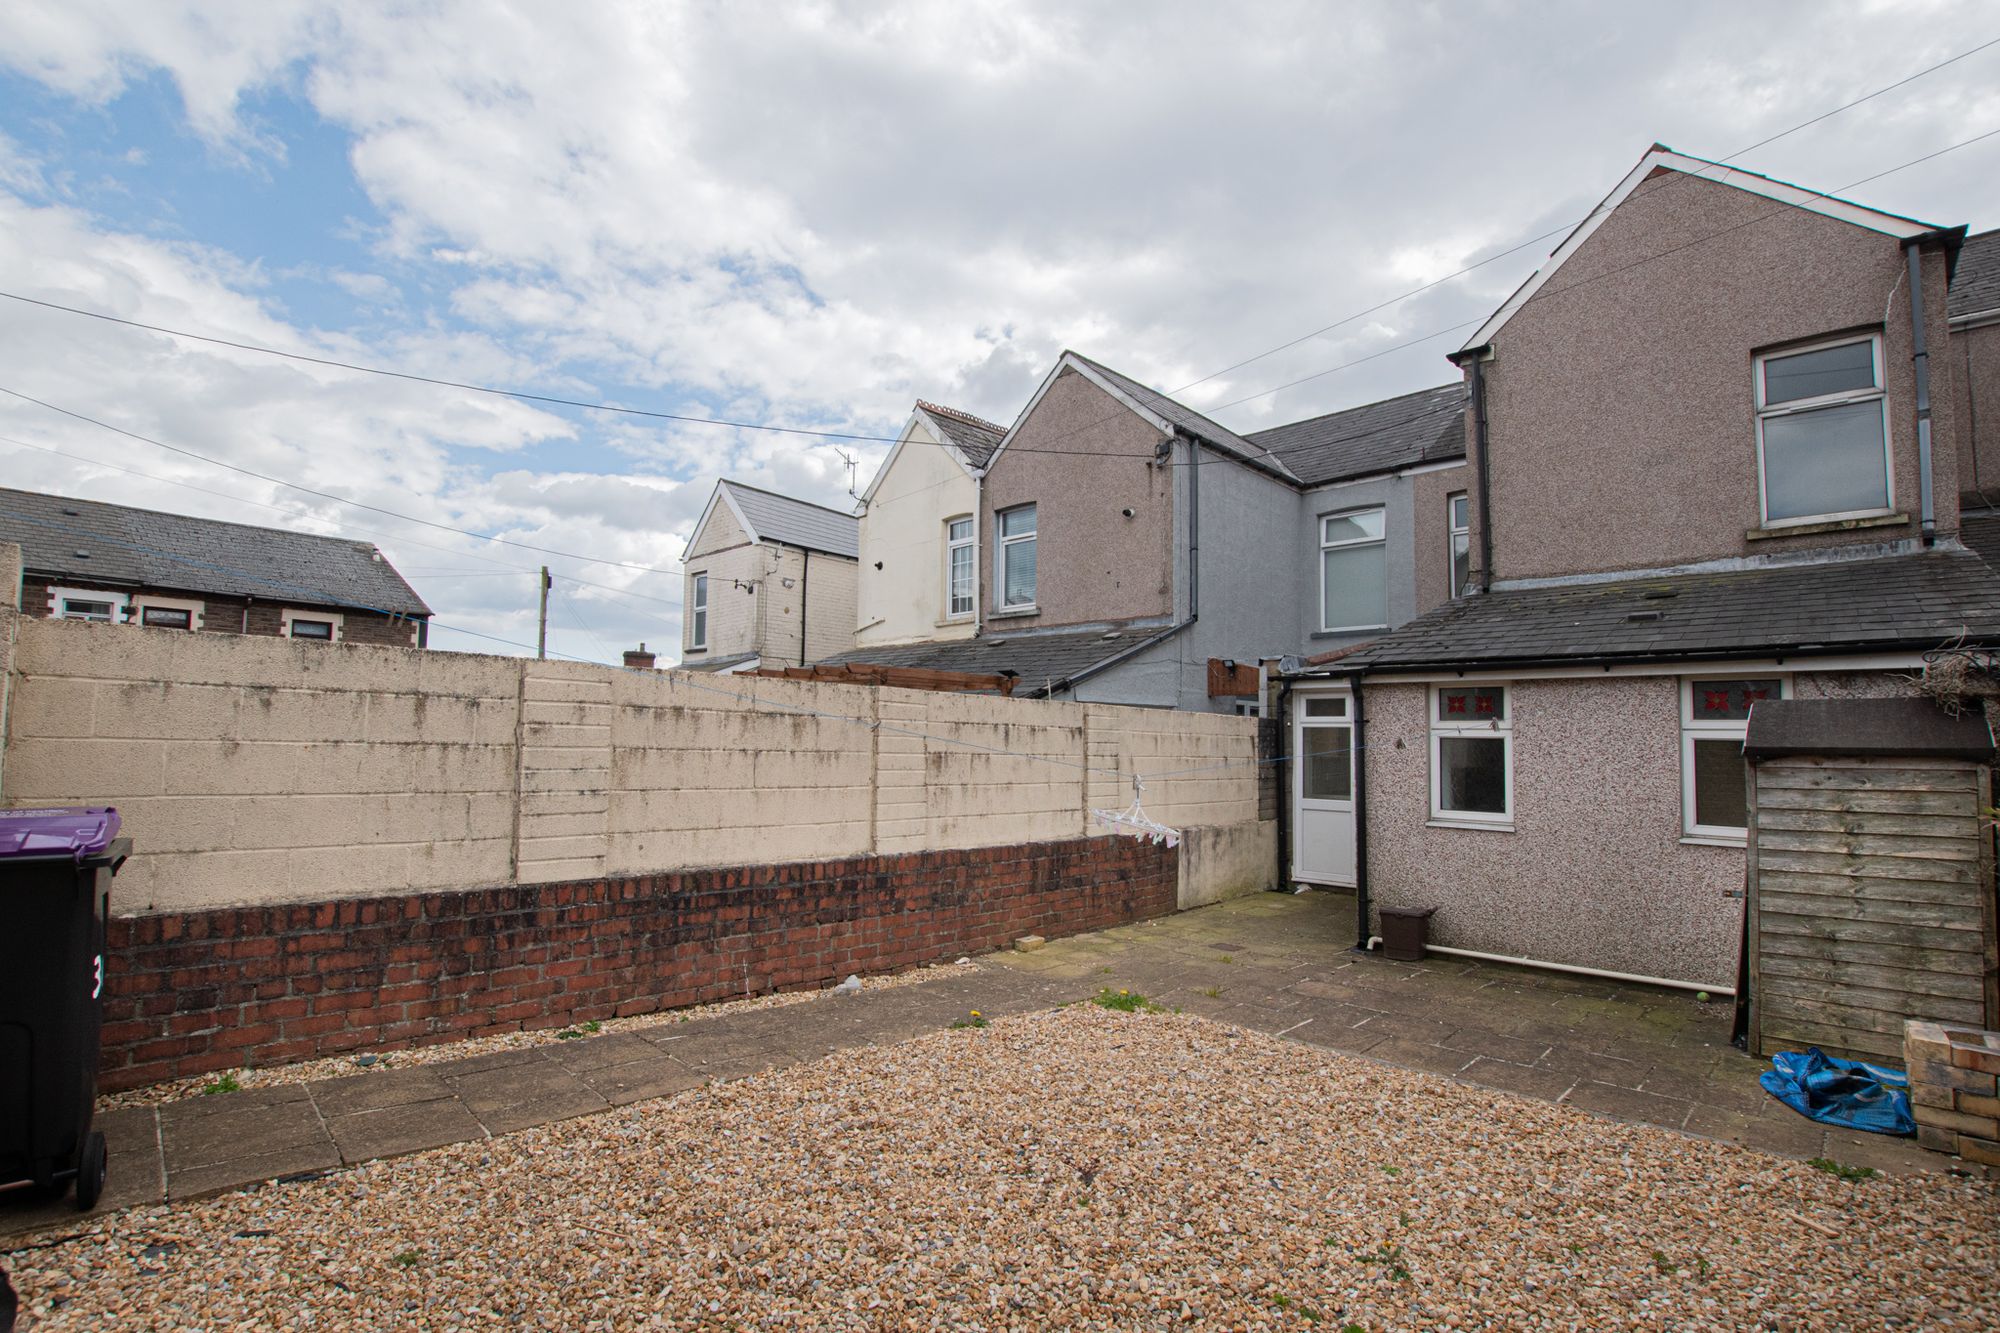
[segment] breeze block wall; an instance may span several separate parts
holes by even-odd
[[[643,1013],[779,990],[816,988],[853,973],[880,973],[1002,945],[1022,935],[1063,936],[1162,915],[1176,909],[1179,852],[1134,839],[1097,837],[441,892],[122,917],[111,920],[99,1087],[109,1092],[222,1069],[289,1063],[366,1048],[403,1047]]]

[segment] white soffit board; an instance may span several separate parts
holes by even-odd
[[[1647,153],[1610,194],[1578,225],[1540,268],[1460,347],[1462,351],[1485,345],[1593,234],[1617,207],[1659,167],[1722,184],[1903,240],[1937,230],[1933,225],[1881,211],[1767,177],[1657,147]]]

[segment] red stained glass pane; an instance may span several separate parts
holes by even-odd
[[[1736,680],[1698,681],[1692,686],[1694,715],[1698,721],[1740,721],[1747,718],[1754,702],[1781,697],[1780,681],[1774,679],[1744,679]]]
[[[1436,719],[1446,722],[1455,717],[1470,718],[1473,714],[1485,721],[1498,722],[1506,717],[1505,686],[1448,686],[1437,689]]]

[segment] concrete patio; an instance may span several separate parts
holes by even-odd
[[[1402,965],[1352,952],[1352,901],[1343,894],[1262,894],[1129,927],[1053,942],[1037,952],[991,954],[977,970],[933,982],[606,1034],[441,1063],[117,1110],[98,1117],[112,1150],[102,1210],[190,1198],[537,1126],[865,1045],[888,1045],[952,1024],[974,1009],[995,1017],[1082,999],[1108,986],[1241,1027],[1626,1120],[1649,1123],[1797,1158],[1819,1157],[1894,1172],[1962,1165],[1900,1140],[1826,1130],[1774,1101],[1755,1082],[1763,1065],[1728,1045],[1730,1006],[1678,993],[1454,960]],[[80,1220],[73,1207],[0,1196],[0,1237]]]

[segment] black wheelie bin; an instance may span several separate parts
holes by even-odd
[[[104,983],[105,928],[111,879],[132,851],[129,839],[118,837],[120,817],[114,808],[0,809],[0,1190],[31,1186],[48,1191],[74,1182],[77,1207],[87,1210],[96,1204],[105,1180],[106,1150],[103,1134],[92,1129]]]

